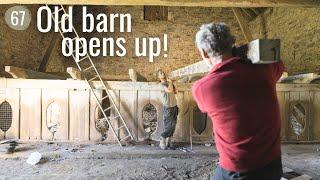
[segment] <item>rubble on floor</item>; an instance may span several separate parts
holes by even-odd
[[[75,143],[47,142],[33,143],[19,142],[19,150],[11,154],[0,152],[0,162],[2,169],[7,169],[0,174],[0,179],[4,179],[14,177],[19,179],[32,178],[40,179],[43,178],[57,179],[61,178],[66,179],[100,178],[121,179],[208,179],[218,164],[218,155],[214,145],[209,147],[202,145],[194,145],[191,151],[189,144],[178,144],[176,150],[160,150],[158,146],[159,145],[151,141],[147,143],[142,143],[122,148],[115,144],[89,144]],[[320,176],[320,161],[319,157],[320,153],[317,149],[319,145],[282,145],[283,155],[283,165],[302,175],[306,174],[318,180]],[[26,161],[32,152],[39,152],[42,160],[32,167]],[[8,145],[6,144],[0,144],[0,148]]]

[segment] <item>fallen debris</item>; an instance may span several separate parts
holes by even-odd
[[[175,148],[184,152],[188,152],[195,153],[194,151],[189,148],[182,147],[178,148]]]
[[[0,144],[8,144],[8,146],[4,149],[6,149],[6,153],[10,154],[15,152],[16,147],[18,146],[18,142],[14,140],[4,140],[0,142]]]
[[[308,175],[299,173],[292,170],[292,169],[285,167],[283,169],[283,175],[281,179],[282,180],[312,180],[312,177]]]
[[[38,152],[34,152],[32,153],[31,153],[27,160],[27,163],[31,165],[35,165],[40,162],[40,161],[42,157],[42,155]]]
[[[11,141],[9,144],[9,146],[7,150],[7,153],[14,153],[16,148],[18,145],[19,144],[15,141]]]

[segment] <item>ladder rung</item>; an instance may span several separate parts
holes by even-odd
[[[88,55],[86,55],[86,56],[82,58],[78,61],[76,62],[80,62],[88,58]]]
[[[73,50],[73,53],[78,51],[79,50],[83,48],[83,47],[82,45],[79,49]]]
[[[123,125],[119,127],[115,130],[118,130],[127,126]]]
[[[65,8],[61,8],[60,9],[59,8],[57,12],[58,12],[59,15],[59,12],[63,10]],[[53,17],[56,13],[55,10],[52,14]]]
[[[118,114],[117,116],[111,117],[109,117],[109,120],[118,119],[116,118],[120,117]]]
[[[128,138],[128,137],[132,137],[129,135],[119,140],[120,141],[122,141]]]
[[[93,68],[93,66],[91,66],[89,67],[84,69],[83,72],[85,72]]]
[[[100,100],[103,100],[107,98],[109,98],[109,96],[107,95]]]
[[[104,112],[105,112],[111,109],[112,108],[114,107],[112,106],[109,107],[105,109],[104,108]]]
[[[96,76],[88,80],[89,82],[94,80],[100,77],[97,75]]]

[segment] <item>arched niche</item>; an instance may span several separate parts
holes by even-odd
[[[292,131],[297,137],[298,138],[305,132],[307,125],[307,113],[306,109],[302,103],[296,102],[291,105],[290,114],[290,120],[289,124]]]
[[[48,105],[46,112],[46,121],[47,127],[54,137],[54,135],[58,130],[62,120],[61,113],[61,109],[60,105],[56,102],[52,102],[52,103]]]
[[[207,126],[207,120],[208,118],[206,113],[202,113],[198,107],[199,106],[195,106],[193,109],[193,118],[192,116],[193,120],[193,125],[192,123],[193,128],[197,134],[201,135],[205,130]]]
[[[101,111],[99,106],[96,106],[95,111],[95,117],[94,115],[95,121],[95,127],[98,132],[102,134],[106,134],[109,128],[109,126],[107,122],[103,117],[104,117]],[[110,111],[108,114],[106,111],[106,115],[109,116],[110,116]]]
[[[6,101],[5,101],[0,104],[0,128],[3,132],[7,132],[10,128],[12,124],[12,108],[10,104]]]
[[[153,104],[149,103],[143,107],[142,111],[143,127],[145,132],[150,135],[154,133],[157,129],[158,121],[157,109],[156,108]]]

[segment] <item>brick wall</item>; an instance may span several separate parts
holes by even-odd
[[[32,5],[28,7],[32,14],[32,20],[30,25],[28,29],[24,31],[16,31],[11,29],[6,23],[4,18],[6,10],[12,6],[10,5],[1,5],[0,8],[0,74],[4,75],[3,71],[4,69],[4,65],[9,65],[21,67],[25,67],[31,69],[37,69],[41,61],[43,55],[48,44],[51,34],[42,34],[37,30],[36,25],[36,11],[38,7],[37,5]]]
[[[224,22],[231,26],[231,29],[240,44],[244,41],[242,34],[230,8],[202,8],[180,7],[169,7],[170,20],[166,21],[146,21],[142,19],[143,7],[141,6],[130,7],[118,6],[93,6],[88,9],[95,13],[101,12],[108,13],[131,13],[133,21],[132,24],[132,33],[126,33],[122,34],[116,33],[99,33],[86,34],[87,37],[117,37],[124,36],[127,40],[127,54],[124,58],[112,57],[103,57],[95,58],[95,61],[99,68],[102,74],[127,74],[129,68],[134,68],[149,80],[155,80],[154,72],[159,68],[163,69],[167,72],[177,69],[196,62],[200,57],[195,47],[194,40],[195,33],[203,23],[214,22]],[[254,38],[264,38],[281,38],[281,54],[282,58],[285,62],[288,72],[292,74],[307,72],[319,72],[320,66],[317,66],[320,49],[320,25],[320,9],[312,8],[305,9],[301,8],[275,8],[265,12],[264,14],[250,23],[250,28]],[[4,65],[10,65],[32,69],[37,69],[52,37],[52,33],[41,34],[36,27],[36,11],[39,5],[27,5],[31,11],[33,16],[30,27],[24,31],[15,31],[9,28],[5,23],[4,18],[0,18],[0,69],[3,70]],[[133,41],[135,37],[146,37],[161,36],[167,32],[169,39],[169,55],[167,59],[162,56],[156,58],[154,63],[149,63],[147,58],[135,57],[133,53]],[[52,54],[48,67],[48,72],[65,72],[67,66],[75,66],[72,59],[63,57],[61,53],[60,39]],[[5,12],[12,5],[0,5],[0,17],[3,17]]]
[[[320,54],[320,8],[274,8],[267,11],[261,16],[254,20],[250,25],[252,34],[254,38],[261,38],[265,37],[270,38],[281,38],[281,59],[285,62],[287,70],[290,74],[294,74],[310,72],[320,72],[319,60]]]
[[[231,26],[231,30],[236,36],[239,41],[243,41],[242,34],[230,8],[203,8],[169,7],[170,21],[146,21],[142,19],[143,7],[141,6],[132,7],[116,6],[93,6],[88,9],[95,13],[101,12],[108,13],[131,13],[132,17],[132,32],[123,34],[115,33],[96,33],[86,34],[87,37],[117,37],[124,36],[127,41],[127,54],[124,58],[114,57],[103,57],[95,58],[95,62],[99,65],[100,70],[102,74],[127,74],[129,68],[134,68],[149,80],[155,80],[154,73],[159,67],[168,72],[193,63],[199,60],[199,55],[195,47],[194,38],[196,32],[202,24],[210,22],[224,22]],[[2,61],[0,65],[0,69],[5,65],[11,65],[34,69],[38,67],[45,51],[48,46],[51,39],[52,33],[40,34],[36,28],[36,12],[37,6],[27,6],[32,10],[33,20],[30,27],[25,31],[16,31],[12,30],[5,24],[4,19],[0,19],[0,40],[6,43],[0,50],[6,56],[0,57]],[[161,36],[165,33],[168,33],[169,43],[169,50],[168,59],[161,56],[155,59],[154,63],[148,62],[148,58],[139,57],[135,57],[133,53],[134,37],[146,37]],[[57,72],[65,71],[67,66],[75,66],[71,59],[63,57],[61,53],[60,40],[53,52],[48,67],[48,71]],[[9,6],[1,6],[0,11],[2,16]]]

